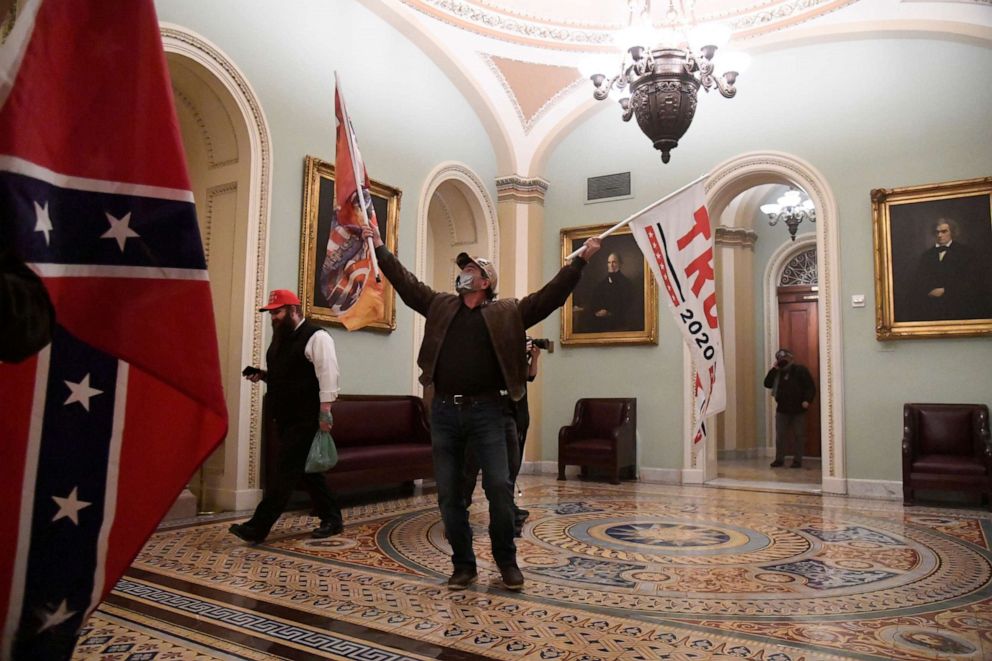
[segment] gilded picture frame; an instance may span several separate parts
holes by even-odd
[[[658,343],[658,290],[653,275],[629,228],[624,228],[602,240],[602,249],[593,256],[585,268],[581,280],[565,304],[561,316],[561,342],[563,346],[637,345]],[[614,225],[603,224],[594,226],[565,228],[560,231],[561,254],[563,259],[584,243],[589,238],[600,234]],[[610,273],[610,262],[615,262],[616,276]]]
[[[300,251],[299,281],[304,315],[312,321],[333,325],[342,325],[324,299],[318,282],[328,239],[334,220],[334,188],[335,166],[331,163],[312,156],[306,156],[304,166],[304,183],[303,212]],[[402,193],[399,189],[376,181],[370,181],[370,191],[381,235],[386,246],[392,253],[396,255],[400,205]],[[385,281],[384,294],[384,310],[381,317],[364,328],[381,332],[391,332],[396,329],[396,315],[395,292],[391,284]]]
[[[878,340],[992,335],[992,176],[974,179],[871,191],[874,243],[876,334]]]

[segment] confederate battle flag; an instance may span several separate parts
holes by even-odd
[[[0,250],[14,250],[43,278],[55,306],[58,325],[51,345],[19,364],[0,364],[0,461],[4,474],[0,497],[0,658],[61,659],[71,656],[77,632],[133,559],[196,468],[226,433],[227,419],[222,392],[210,290],[153,0],[28,0],[0,52]]]

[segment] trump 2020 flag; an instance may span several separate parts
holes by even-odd
[[[79,627],[121,576],[195,470],[226,433],[227,417],[221,386],[216,337],[208,279],[153,0],[31,0],[24,5],[0,53],[0,249],[15,249],[43,279],[55,306],[57,326],[52,344],[18,364],[0,364],[0,461],[4,474],[0,506],[0,656],[4,659],[66,659],[71,655]]]
[[[370,183],[338,82],[335,91],[335,112],[337,120],[335,178],[335,204],[334,217],[320,274],[321,291],[329,307],[348,330],[357,330],[382,317],[384,308],[383,285],[373,275],[373,255],[367,241],[361,239],[362,228],[368,223],[375,231],[379,232],[376,215],[368,192]],[[366,202],[364,212],[358,202],[360,198]]]
[[[725,376],[721,336],[717,312],[712,231],[705,203],[704,180],[700,179],[686,189],[643,211],[630,223],[630,227],[656,278],[666,293],[669,305],[689,347],[696,370],[694,390],[695,424],[692,440],[699,443],[705,436],[705,418],[724,410],[726,405]]]

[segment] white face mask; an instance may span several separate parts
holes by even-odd
[[[456,291],[460,293],[465,293],[475,291],[479,288],[476,285],[476,278],[475,274],[463,270],[458,275],[456,279],[455,286]]]

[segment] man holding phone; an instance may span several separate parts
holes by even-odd
[[[788,439],[792,439],[793,451],[791,468],[800,468],[806,441],[807,411],[816,393],[815,383],[809,370],[804,366],[795,362],[792,352],[784,347],[776,351],[776,360],[764,379],[764,387],[769,388],[777,404],[775,429],[776,433],[776,456],[770,467],[782,467],[787,453]]]
[[[273,337],[266,355],[267,371],[250,366],[242,371],[246,379],[254,383],[264,381],[268,384],[269,407],[275,420],[280,442],[272,488],[267,491],[251,519],[245,523],[230,525],[230,532],[243,540],[253,544],[262,542],[285,508],[294,487],[303,478],[322,524],[310,534],[316,538],[325,538],[343,532],[343,522],[340,508],[321,473],[305,473],[305,464],[314,436],[318,430],[330,432],[332,424],[331,405],[339,393],[339,372],[333,340],[326,331],[304,319],[299,298],[290,290],[273,290],[270,295],[268,304],[258,311],[271,314]]]

